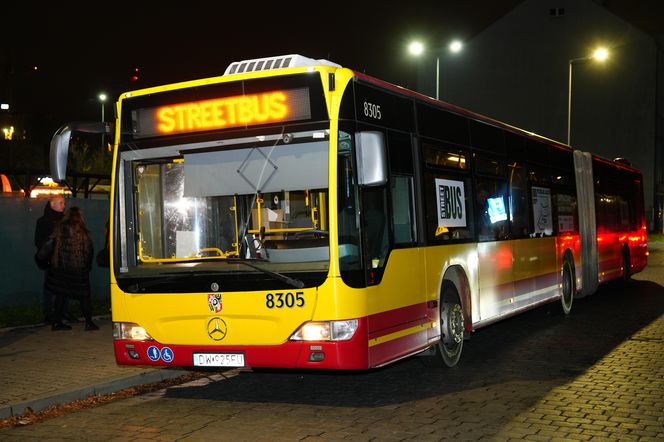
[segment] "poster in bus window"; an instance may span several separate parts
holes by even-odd
[[[572,196],[565,194],[556,194],[557,201],[558,221],[558,232],[571,232],[575,230],[573,210]]]
[[[549,188],[538,187],[532,186],[532,201],[534,220],[534,233],[541,235],[552,235],[553,229],[551,203],[551,192]]]
[[[466,227],[465,195],[464,182],[437,178],[435,180],[437,203],[438,228],[459,227]]]
[[[627,229],[629,225],[629,207],[628,202],[623,199],[619,196],[617,197],[619,205],[620,221],[621,226],[625,229]]]
[[[507,212],[505,206],[504,198],[501,194],[501,196],[487,198],[487,211],[491,224],[507,220]]]

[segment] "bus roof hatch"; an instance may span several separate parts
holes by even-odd
[[[223,75],[229,75],[250,72],[263,71],[273,69],[308,66],[325,65],[337,67],[341,66],[328,60],[322,59],[317,60],[296,54],[276,56],[271,57],[245,60],[233,62],[229,65]]]

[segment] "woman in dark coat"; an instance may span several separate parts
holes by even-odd
[[[54,318],[52,325],[52,330],[68,330],[72,328],[62,322],[64,306],[64,301],[67,297],[79,299],[85,320],[85,330],[98,330],[97,326],[92,322],[92,312],[89,274],[93,257],[93,244],[88,230],[85,225],[80,207],[72,207],[67,209],[64,216],[54,231],[54,248],[46,278],[46,288],[56,294]]]

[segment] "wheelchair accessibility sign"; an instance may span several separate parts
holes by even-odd
[[[174,358],[174,354],[172,350],[168,347],[164,347],[160,349],[156,346],[152,345],[147,350],[147,355],[149,359],[153,362],[157,362],[161,359],[166,363],[171,363]]]
[[[160,354],[161,358],[164,362],[169,363],[173,361],[173,359],[174,355],[172,351],[169,347],[165,347],[161,349],[161,353]]]

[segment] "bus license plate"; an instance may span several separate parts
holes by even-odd
[[[205,367],[245,367],[244,354],[240,353],[194,353],[194,366]]]

